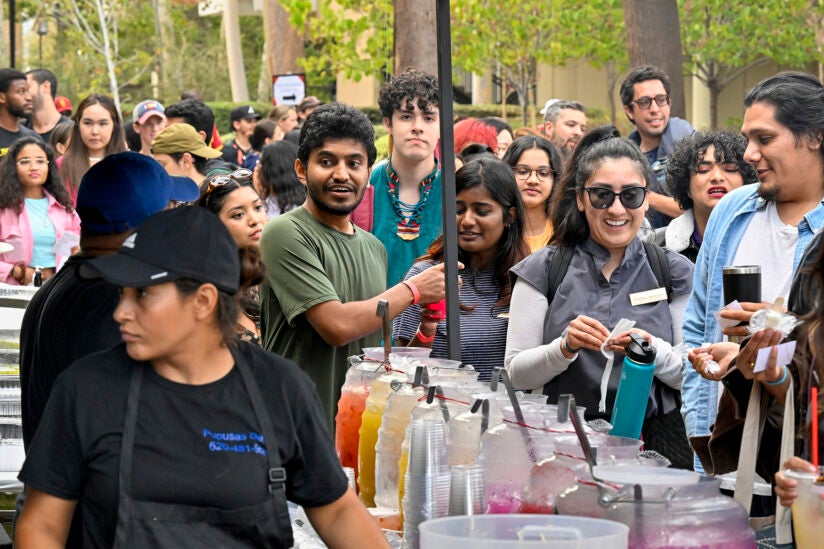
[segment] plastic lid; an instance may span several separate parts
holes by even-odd
[[[634,333],[630,333],[631,342],[626,351],[627,358],[639,364],[652,364],[655,362],[656,352],[651,344],[640,336]]]
[[[622,466],[597,466],[593,468],[593,475],[600,480],[616,484],[639,484],[643,486],[683,486],[697,484],[702,476],[696,472],[683,470],[641,466]]]
[[[785,475],[793,479],[806,481],[811,482],[815,482],[819,475],[815,473],[810,472],[788,469],[784,471]]]

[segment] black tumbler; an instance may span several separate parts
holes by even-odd
[[[761,267],[758,265],[750,265],[748,266],[731,266],[723,267],[723,285],[724,305],[736,300],[739,302],[746,302],[761,303]]]

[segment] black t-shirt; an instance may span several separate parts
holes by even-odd
[[[101,279],[89,280],[80,278],[77,273],[78,266],[88,260],[87,256],[74,255],[69,258],[65,264],[33,297],[26,310],[22,321],[20,341],[20,363],[22,414],[24,443],[27,449],[37,428],[57,376],[76,360],[88,355],[108,348],[121,342],[118,324],[113,320],[113,313],[119,301],[119,288]]]
[[[159,376],[149,365],[143,380],[135,439],[132,486],[134,499],[228,509],[234,509],[260,503],[269,497],[265,451],[272,446],[264,439],[237,367],[217,382],[195,386],[176,383]],[[61,498],[81,501],[84,530],[84,547],[111,547],[116,527],[120,446],[130,377],[136,363],[127,354],[123,344],[80,360],[59,377],[19,477],[25,484]],[[347,482],[326,429],[321,404],[310,380],[295,364],[241,341],[236,356],[249,365],[262,393],[273,425],[281,464],[286,470],[286,498],[308,508],[334,503],[347,490]]]
[[[10,145],[19,138],[27,136],[32,136],[40,138],[37,133],[21,124],[19,124],[19,130],[16,132],[12,132],[0,127],[0,156],[5,156]]]
[[[38,132],[32,127],[33,122],[34,121],[30,119],[26,120],[25,125],[26,128],[31,129],[37,133],[45,143],[49,143],[50,137],[55,128],[59,125],[66,122],[70,122],[71,119],[61,114],[59,119],[52,128],[47,131],[42,133]]]
[[[224,144],[222,151],[222,159],[227,162],[240,166],[242,165],[245,159],[246,155],[249,151],[244,151],[237,143],[235,139],[233,139]]]

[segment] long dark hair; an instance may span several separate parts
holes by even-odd
[[[637,165],[639,174],[643,177],[648,188],[653,176],[645,157],[636,144],[629,140],[621,137],[615,126],[603,126],[586,133],[576,147],[558,188],[554,190],[550,210],[550,217],[554,231],[549,244],[559,246],[574,246],[583,242],[589,237],[589,227],[584,213],[578,209],[577,204],[583,197],[585,184],[606,159],[629,159]]]
[[[511,296],[511,289],[509,281],[509,269],[530,253],[524,238],[524,209],[517,184],[512,171],[506,164],[496,158],[479,158],[468,163],[456,172],[456,194],[475,187],[482,186],[488,191],[493,200],[502,207],[504,214],[504,228],[492,263],[495,267],[495,279],[500,287],[499,299],[496,305],[508,304]],[[441,262],[444,256],[444,243],[442,235],[429,247],[427,255],[421,258]],[[469,268],[468,254],[459,248],[459,260]],[[511,208],[515,208],[515,217],[507,224],[508,214]]]
[[[66,178],[74,189],[78,188],[83,176],[89,167],[89,154],[80,134],[80,122],[86,108],[95,105],[99,105],[109,112],[113,126],[111,137],[105,149],[105,156],[129,150],[126,144],[122,121],[112,98],[102,94],[91,94],[80,103],[73,118],[74,123],[70,140],[62,161],[61,172],[64,178]]]
[[[249,306],[247,298],[250,289],[255,287],[262,282],[265,276],[265,267],[261,260],[261,256],[258,248],[240,248],[238,251],[241,268],[238,292],[233,295],[222,291],[218,291],[218,301],[216,313],[216,322],[222,336],[223,341],[228,345],[237,344],[238,339],[237,322],[239,311],[244,310]],[[192,295],[204,282],[190,278],[183,278],[175,281],[176,289],[184,296]],[[259,313],[259,305],[255,302],[253,305]]]
[[[553,179],[553,185],[546,203],[546,212],[549,213],[551,201],[556,189],[560,187],[560,179],[562,172],[562,162],[559,154],[555,146],[548,140],[540,136],[523,136],[515,139],[505,154],[502,160],[514,169],[525,152],[532,149],[537,149],[543,151],[547,154]]]
[[[279,207],[281,212],[286,212],[304,203],[306,195],[306,187],[298,180],[295,170],[295,164],[298,148],[295,144],[285,140],[267,144],[262,149],[258,165],[258,181],[261,187],[261,198],[265,200],[270,197],[274,197]]]
[[[55,156],[53,150],[40,139],[33,136],[27,136],[16,140],[8,149],[7,153],[0,162],[0,173],[2,177],[0,181],[0,209],[15,208],[18,213],[22,212],[24,201],[24,191],[17,172],[17,159],[23,148],[28,145],[35,145],[45,153],[48,161],[48,169],[42,189],[53,196],[55,200],[69,212],[73,210],[71,200],[64,184],[60,179],[58,169],[55,163]]]

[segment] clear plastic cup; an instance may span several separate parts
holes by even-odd
[[[824,483],[815,483],[819,476],[818,474],[791,470],[786,470],[784,474],[798,482],[798,495],[792,505],[794,537],[797,549],[811,549],[818,548],[824,539],[824,499]]]

